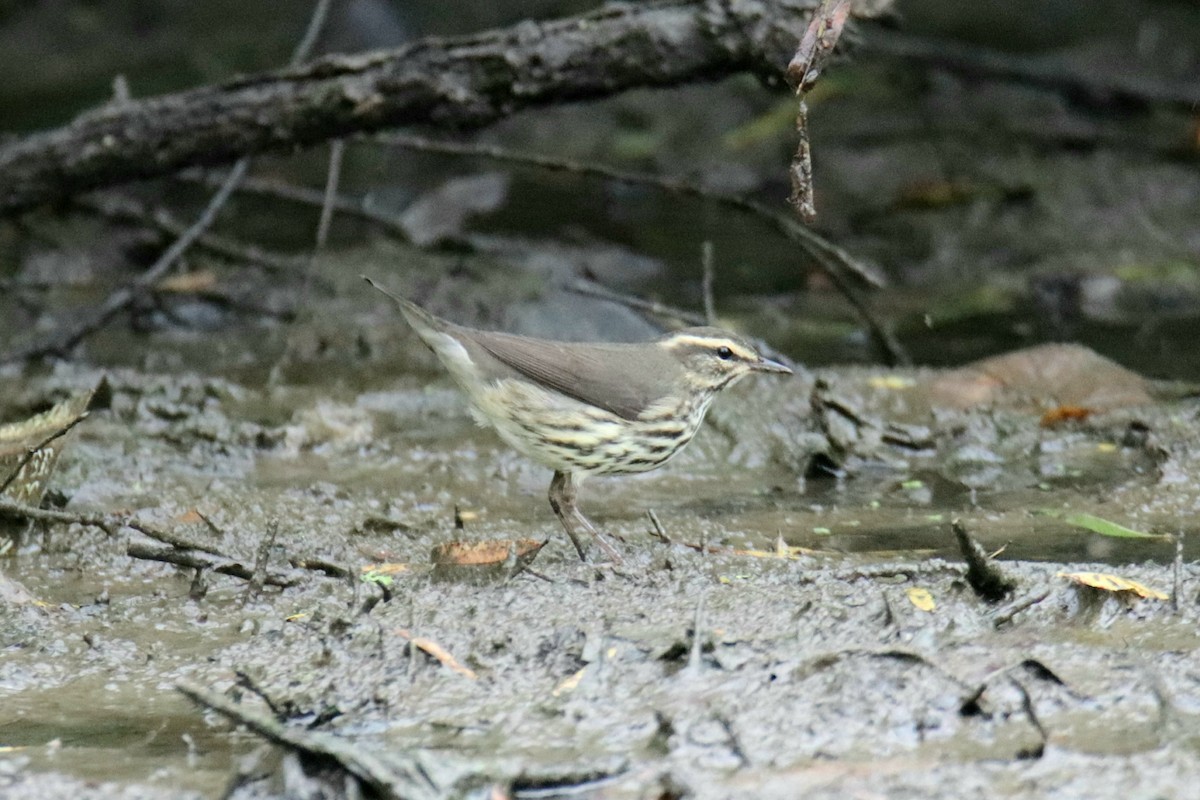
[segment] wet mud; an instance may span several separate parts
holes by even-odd
[[[719,401],[694,445],[659,473],[586,482],[580,504],[626,554],[623,565],[581,564],[545,502],[549,476],[473,424],[453,387],[412,344],[396,319],[363,315],[380,344],[326,381],[256,384],[192,372],[70,367],[3,380],[4,419],[31,414],[106,377],[112,397],[71,433],[50,486],[63,511],[116,514],[201,548],[170,547],[132,528],[30,523],[13,535],[0,565],[0,792],[6,797],[260,797],[346,789],[339,770],[285,753],[179,694],[177,684],[202,686],[305,731],[328,733],[380,757],[419,754],[441,796],[485,796],[496,787],[517,797],[928,797],[1066,795],[1187,797],[1194,781],[1200,690],[1195,534],[1197,406],[1187,399],[1124,407],[1049,426],[1021,400],[967,410],[933,406],[935,372],[840,368],[740,386]],[[528,569],[480,580],[435,572],[430,551],[448,541],[549,540]],[[957,519],[1016,583],[1010,595],[991,603],[971,590],[950,524]],[[1165,600],[1085,588],[1060,573],[1112,572],[1164,594]],[[1159,538],[1113,538],[1069,523],[1071,512],[1102,517]],[[209,554],[204,569],[163,562],[163,551]]]

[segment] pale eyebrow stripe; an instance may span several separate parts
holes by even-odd
[[[667,346],[671,348],[679,346],[696,346],[714,350],[722,346],[727,347],[741,358],[745,360],[756,361],[758,358],[757,354],[733,341],[720,338],[687,335],[673,338],[667,342]]]

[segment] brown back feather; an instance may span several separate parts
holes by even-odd
[[[675,391],[682,377],[682,367],[673,356],[654,347],[653,343],[631,344],[602,344],[557,342],[507,334],[457,328],[456,335],[480,348],[503,365],[549,389],[611,412],[625,419],[634,419],[648,407]],[[502,369],[493,377],[504,377]]]

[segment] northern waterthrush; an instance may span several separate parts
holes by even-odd
[[[549,492],[549,502],[583,560],[587,558],[579,533],[591,533],[614,560],[621,560],[615,549],[604,540],[576,505],[577,486],[585,475],[617,475],[649,471],[663,465],[694,437],[716,393],[753,372],[792,373],[787,366],[763,357],[748,340],[715,327],[693,327],[669,333],[654,341],[630,344],[560,342],[468,328],[446,321],[366,280],[394,300],[415,332],[434,352],[469,398],[473,416],[480,425],[491,425],[504,441],[531,459],[554,470]]]

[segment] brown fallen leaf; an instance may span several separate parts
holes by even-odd
[[[1061,405],[1050,409],[1043,413],[1039,425],[1044,428],[1051,428],[1066,422],[1075,421],[1083,421],[1093,414],[1093,410],[1086,407],[1071,405]]]
[[[458,540],[434,546],[430,552],[435,574],[444,577],[481,577],[489,575],[504,576],[517,574],[535,558],[549,540],[519,539],[498,539],[473,542]]]
[[[423,637],[413,636],[407,629],[398,629],[394,632],[456,673],[474,681],[479,677],[474,671],[463,665],[451,654],[434,640]]]

